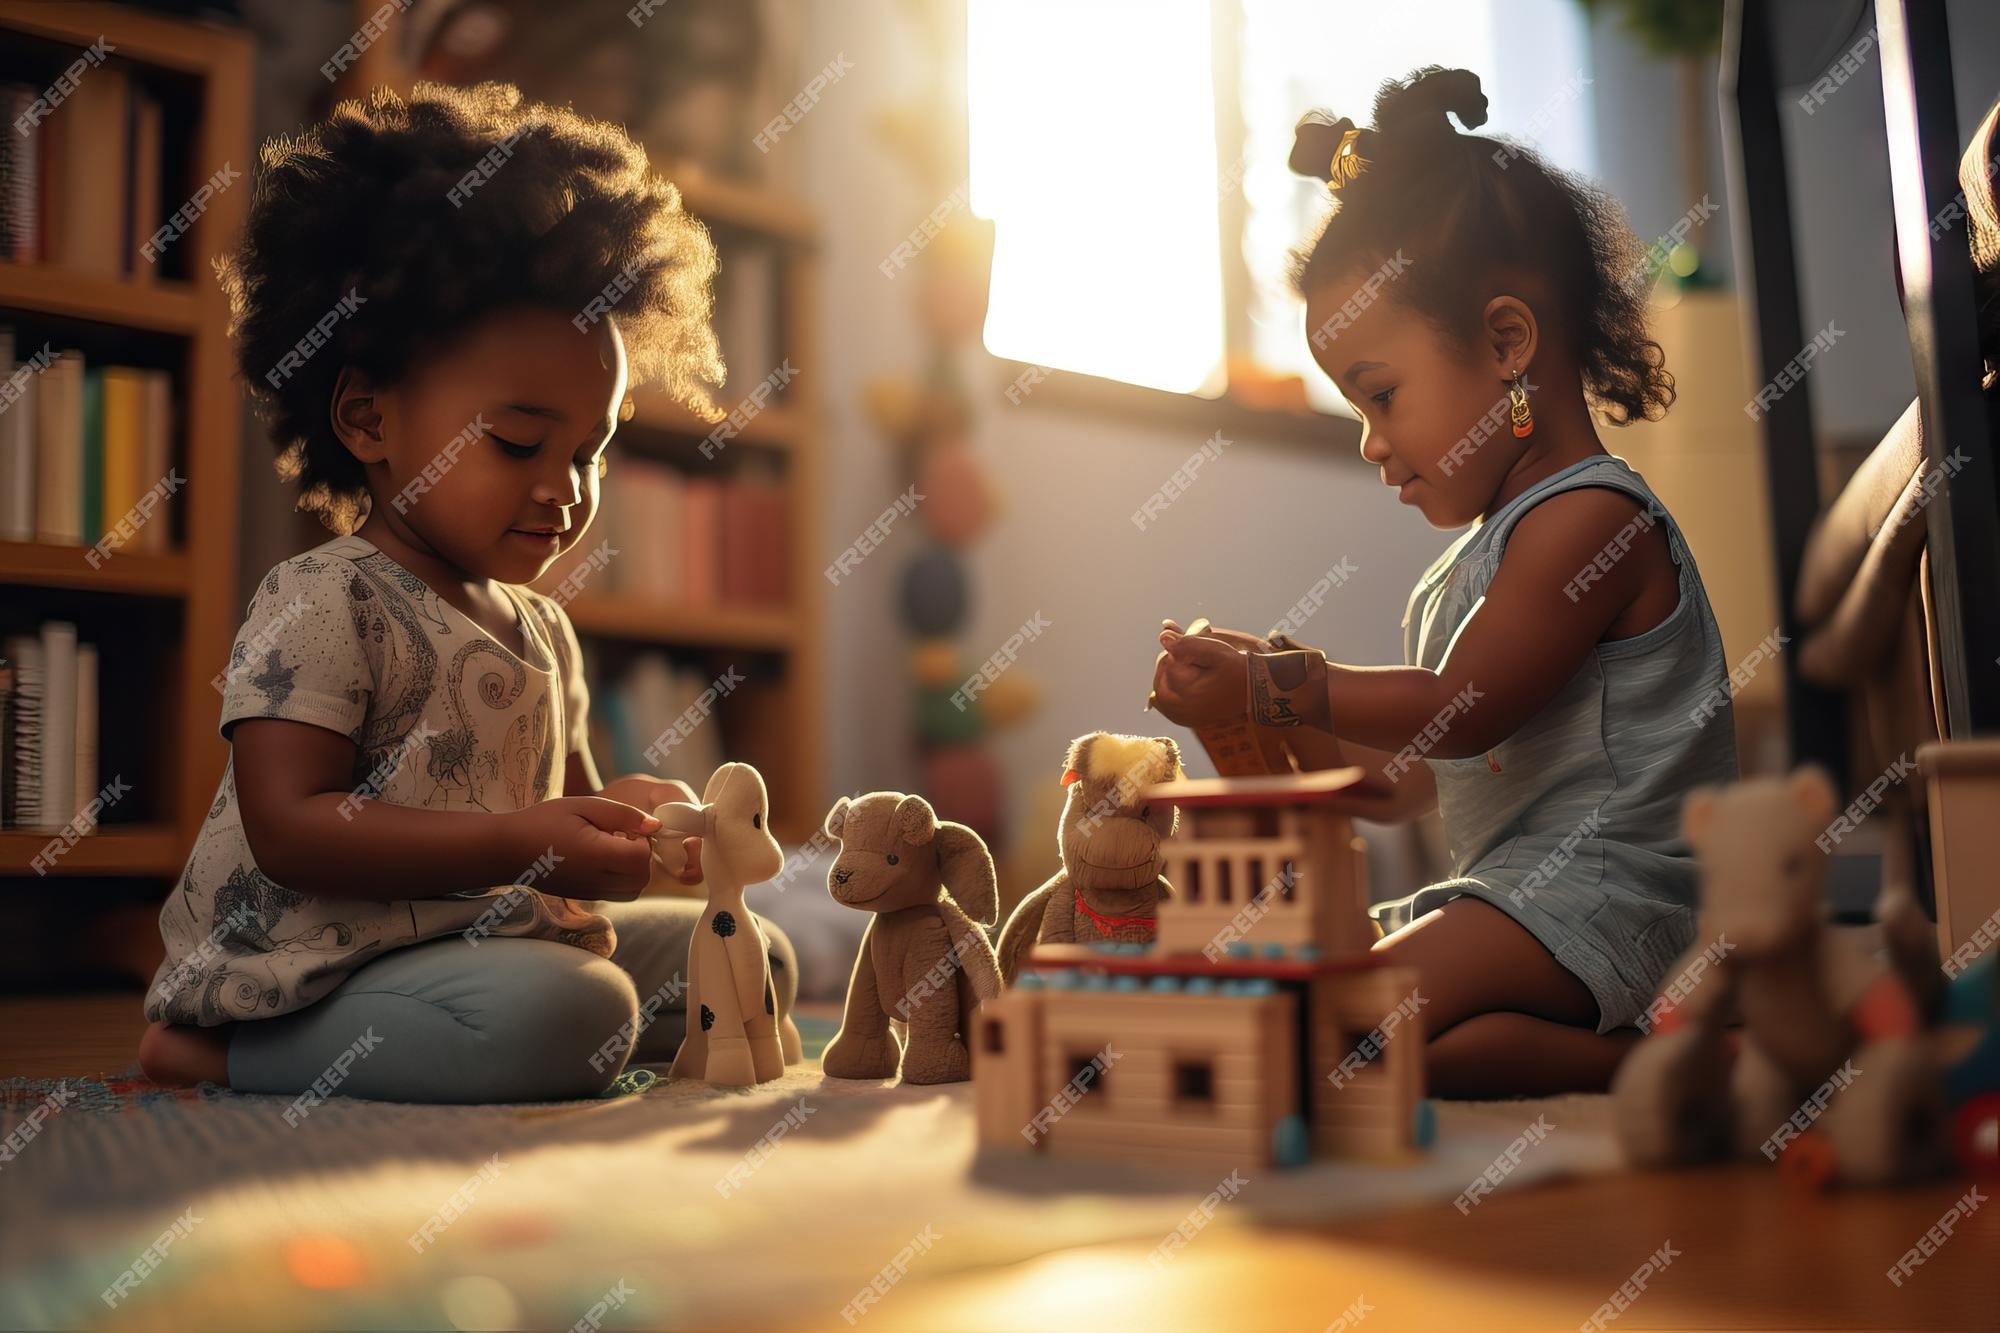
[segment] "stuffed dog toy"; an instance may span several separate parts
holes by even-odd
[[[884,1079],[901,1072],[904,1082],[921,1085],[970,1079],[970,1054],[966,1039],[978,1004],[1000,993],[999,966],[982,927],[997,919],[997,885],[993,859],[979,836],[963,824],[938,820],[931,806],[919,796],[876,792],[837,801],[825,820],[824,830],[842,845],[827,878],[834,901],[875,915],[863,937],[849,985],[841,1029],[823,1053],[824,1073],[843,1079]],[[899,1037],[898,1025],[907,1033],[907,1047]]]

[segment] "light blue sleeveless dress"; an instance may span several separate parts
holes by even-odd
[[[1635,637],[1599,644],[1547,706],[1489,753],[1462,759],[1426,759],[1436,779],[1440,814],[1451,850],[1453,877],[1372,910],[1390,931],[1463,894],[1486,900],[1519,922],[1592,991],[1600,1006],[1599,1032],[1632,1025],[1640,1017],[1670,966],[1692,943],[1697,870],[1679,830],[1681,801],[1697,785],[1735,781],[1738,774],[1728,674],[1721,637],[1694,561],[1678,526],[1640,476],[1620,458],[1585,459],[1543,480],[1458,538],[1419,580],[1404,621],[1406,663],[1435,669],[1494,579],[1513,527],[1529,509],[1557,493],[1602,486],[1629,494],[1642,506],[1637,522],[1663,526],[1678,573],[1680,602],[1666,620]]]

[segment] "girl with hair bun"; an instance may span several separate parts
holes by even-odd
[[[1397,821],[1438,809],[1453,855],[1451,877],[1374,910],[1387,933],[1376,948],[1420,973],[1432,1090],[1443,1096],[1535,1095],[1604,1088],[1643,1022],[1651,998],[1693,940],[1696,868],[1678,825],[1682,799],[1697,785],[1732,781],[1738,773],[1722,637],[1684,535],[1643,479],[1602,445],[1597,427],[1660,417],[1674,399],[1673,381],[1644,322],[1650,269],[1615,200],[1521,145],[1473,133],[1488,117],[1476,74],[1430,67],[1381,88],[1369,127],[1314,111],[1298,125],[1291,168],[1327,182],[1335,207],[1294,263],[1313,355],[1362,420],[1361,453],[1403,503],[1440,529],[1467,528],[1417,582],[1404,621],[1404,666],[1326,665],[1326,700],[1347,761],[1372,769]],[[1243,719],[1266,653],[1291,642],[1224,630],[1192,634],[1165,622],[1154,702],[1184,726]]]

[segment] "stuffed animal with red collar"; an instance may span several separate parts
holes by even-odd
[[[1164,876],[1163,842],[1176,828],[1177,808],[1165,802],[1145,802],[1139,794],[1149,785],[1181,777],[1180,750],[1173,739],[1095,733],[1073,740],[1066,756],[1062,780],[1068,791],[1059,828],[1062,868],[1016,907],[1003,930],[998,951],[1003,978],[1012,985],[1024,954],[1036,943],[1079,943],[1101,940],[1151,943],[1155,939],[1157,905],[1173,891]]]

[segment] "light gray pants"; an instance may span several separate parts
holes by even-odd
[[[331,1095],[411,1102],[456,1103],[559,1100],[597,1096],[631,1063],[671,1061],[685,1031],[685,975],[690,937],[705,905],[698,899],[655,899],[596,905],[617,930],[613,959],[552,940],[487,937],[474,946],[459,933],[394,950],[360,968],[327,996],[299,1011],[235,1025],[227,1055],[231,1088],[246,1092],[298,1095],[339,1067]],[[788,937],[759,917],[768,941],[779,1014],[790,1013],[797,994],[796,958]]]

